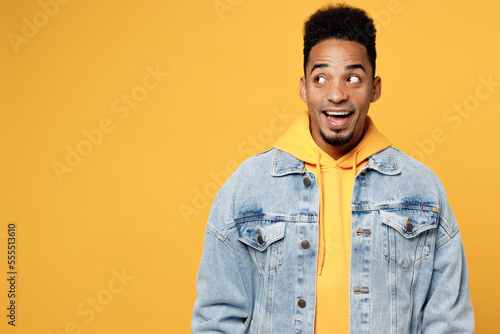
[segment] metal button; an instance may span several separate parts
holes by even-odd
[[[257,238],[258,243],[261,245],[265,242],[264,241],[262,235],[259,235]]]
[[[412,232],[413,230],[413,225],[411,223],[411,217],[409,217],[406,225],[406,229],[408,232]]]
[[[302,248],[306,249],[309,248],[310,244],[309,244],[308,240],[303,240],[301,243]]]
[[[367,173],[364,172],[360,173],[360,176],[364,176],[363,177],[367,175],[365,174]]]
[[[307,186],[309,186],[311,184],[311,180],[307,177],[306,176],[303,180],[303,184]]]
[[[298,306],[301,308],[304,308],[306,305],[306,301],[302,299],[301,298],[298,302]]]

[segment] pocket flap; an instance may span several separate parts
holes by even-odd
[[[283,238],[285,231],[285,222],[267,221],[263,220],[261,221],[250,221],[236,224],[236,227],[238,236],[238,240],[259,251],[264,251],[270,244]]]
[[[389,210],[381,211],[381,217],[382,223],[395,229],[405,238],[412,238],[424,231],[435,228],[437,227],[438,217],[438,212],[432,211],[413,209],[398,209],[396,210]]]

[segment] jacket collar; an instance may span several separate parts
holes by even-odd
[[[275,151],[273,156],[273,160],[272,164],[271,173],[272,176],[284,176],[284,175],[300,173],[301,174],[305,173],[305,167],[303,161],[302,161],[287,153],[278,149],[274,149]]]
[[[391,147],[383,150],[369,157],[368,161],[367,168],[375,170],[383,174],[390,175],[396,175],[401,172],[394,152],[395,149]]]
[[[303,174],[305,171],[305,167],[302,161],[287,153],[277,149],[275,149],[271,170],[271,176],[282,176],[290,174]],[[400,173],[400,169],[394,152],[394,148],[390,147],[369,157],[368,162],[365,168],[372,169],[387,175],[396,175]]]

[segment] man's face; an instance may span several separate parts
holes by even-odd
[[[306,76],[300,79],[300,98],[307,103],[310,117],[310,130],[313,138],[317,145],[335,159],[339,158],[356,146],[362,138],[364,129],[365,120],[371,102],[375,102],[380,97],[381,89],[381,81],[379,77],[373,78],[373,70],[369,61],[365,47],[357,42],[334,39],[328,39],[317,44],[311,49],[306,67]]]

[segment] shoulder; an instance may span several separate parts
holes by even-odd
[[[399,150],[390,146],[389,148],[379,153],[387,158],[388,154],[393,161],[396,171],[393,176],[390,188],[396,193],[399,193],[401,197],[410,198],[420,198],[417,203],[424,205],[430,204],[439,208],[439,213],[441,221],[445,223],[454,220],[452,211],[449,206],[445,189],[440,179],[428,166]],[[387,182],[387,178],[384,177],[384,182]]]
[[[240,179],[245,179],[247,176],[258,173],[263,173],[265,172],[270,173],[272,166],[273,158],[277,150],[273,148],[271,149],[251,157],[242,162],[228,180],[229,182],[233,181],[243,181]]]
[[[386,195],[382,198],[399,198],[399,200],[412,201],[416,204],[427,206],[433,205],[438,206],[443,205],[446,200],[446,195],[442,183],[432,170],[422,163],[393,147],[390,147],[382,151],[371,156],[369,159],[367,167],[374,172],[370,174],[371,186],[380,193]]]
[[[279,151],[273,148],[269,150],[251,157],[242,162],[222,186],[219,191],[213,203],[210,214],[209,223],[216,225],[219,230],[231,225],[233,220],[239,217],[243,211],[253,203],[261,200],[272,182],[272,172],[274,160]]]
[[[408,155],[402,151],[394,147],[390,147],[391,152],[394,156],[401,170],[407,173],[411,172],[415,172],[424,173],[430,176],[432,175],[435,176],[435,173],[427,166],[418,160]]]
[[[393,147],[390,147],[370,157],[370,166],[377,170],[381,171],[384,174],[398,175],[400,178],[407,179],[405,182],[413,182],[421,184],[423,183],[429,186],[433,185],[439,188],[442,188],[442,184],[436,174],[426,165],[398,149]]]

